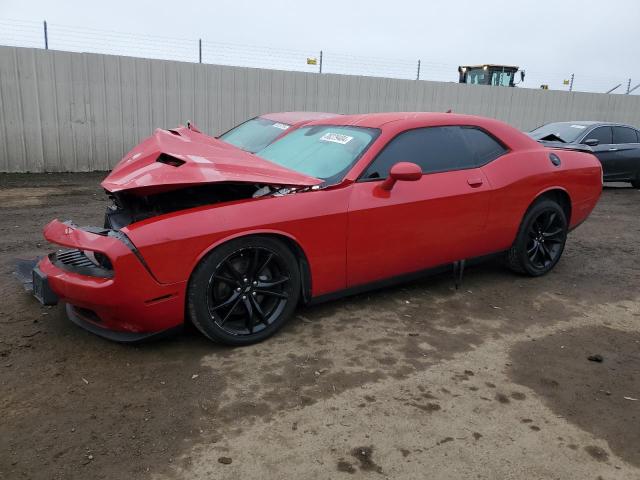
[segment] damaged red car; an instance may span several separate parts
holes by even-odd
[[[189,129],[159,130],[127,154],[102,184],[111,201],[102,228],[89,228],[55,220],[45,227],[44,236],[49,242],[66,247],[41,260],[34,270],[34,293],[46,302],[65,301],[70,319],[95,333],[118,341],[134,341],[172,331],[189,319],[208,339],[241,346],[262,340],[276,332],[293,314],[297,306],[381,286],[454,265],[459,272],[465,261],[493,254],[503,255],[507,266],[518,273],[539,277],[552,269],[561,258],[568,232],[585,220],[598,201],[602,187],[602,169],[597,159],[589,153],[548,148],[501,121],[472,116],[431,113],[383,113],[335,117],[308,123],[253,154]]]

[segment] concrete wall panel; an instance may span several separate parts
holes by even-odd
[[[216,135],[245,120],[261,113],[294,110],[323,111],[341,113],[361,113],[381,111],[452,111],[495,117],[526,131],[549,121],[592,119],[623,122],[640,126],[640,96],[615,95],[462,85],[453,83],[282,71],[155,60],[10,47],[0,47],[0,172],[86,171],[111,169],[127,151],[157,128],[170,128],[191,120],[204,132]]]

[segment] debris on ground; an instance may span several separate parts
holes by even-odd
[[[603,358],[600,354],[595,354],[587,357],[589,361],[600,363],[602,363],[604,359]]]

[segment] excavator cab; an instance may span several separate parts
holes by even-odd
[[[488,85],[514,87],[518,83],[524,81],[525,74],[524,70],[519,70],[519,66],[494,65],[487,64],[483,65],[458,66],[459,78],[459,83],[479,85]],[[515,79],[517,71],[520,71],[520,82],[515,83]]]

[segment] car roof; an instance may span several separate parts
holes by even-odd
[[[333,124],[347,126],[356,126],[372,128],[379,128],[386,124],[393,122],[410,120],[421,121],[427,123],[440,124],[445,125],[450,122],[456,124],[467,122],[471,124],[476,124],[483,121],[492,121],[484,117],[469,115],[449,113],[431,112],[385,112],[383,113],[373,113],[349,115],[343,115],[332,121],[322,120],[314,121],[313,124]]]
[[[306,126],[317,126],[324,125],[361,127],[382,130],[382,135],[394,135],[413,128],[424,128],[440,126],[475,126],[486,130],[498,138],[508,147],[512,149],[523,149],[537,146],[537,142],[530,137],[504,122],[494,119],[480,116],[437,112],[387,112],[383,113],[375,113],[351,115],[345,115],[328,119],[311,122]]]
[[[292,111],[294,112],[276,112],[259,115],[260,118],[264,118],[275,122],[279,122],[291,125],[303,122],[307,122],[329,118],[340,115],[335,113],[321,112]]]
[[[566,121],[550,122],[547,124],[572,124],[586,126],[624,126],[634,128],[633,126],[626,124],[616,122],[596,121],[581,121],[577,120],[575,121]]]

